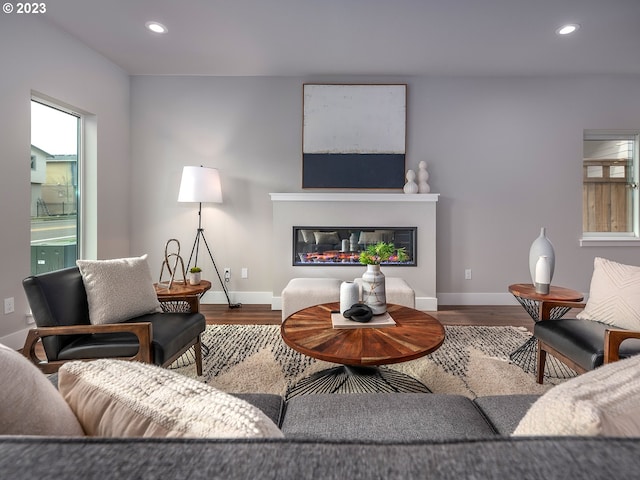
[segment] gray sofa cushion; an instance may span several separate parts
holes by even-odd
[[[457,395],[439,395],[416,393],[399,394],[370,393],[372,394],[324,394],[299,396],[288,400],[285,414],[281,427],[285,437],[343,440],[376,440],[399,441],[455,439],[496,436],[494,430],[470,399]]]
[[[62,439],[0,437],[0,479],[27,480],[53,477],[68,480],[119,478],[126,479],[146,478],[203,480],[268,479],[324,480],[369,479],[426,479],[434,480],[455,479],[543,479],[548,480],[633,478],[640,469],[640,439],[588,438],[508,439],[498,437],[481,441],[424,442],[375,444],[368,442],[348,443],[293,440],[235,440],[143,439],[123,440],[90,438],[66,440]]]
[[[474,402],[500,435],[510,436],[531,406],[541,396],[537,395],[501,395],[499,396],[489,396],[476,398]]]
[[[250,393],[232,393],[230,394],[249,403],[259,409],[264,413],[279,427],[281,425],[284,408],[284,403],[283,399],[280,395],[272,394]]]

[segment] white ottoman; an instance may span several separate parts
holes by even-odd
[[[331,278],[293,278],[283,290],[281,295],[282,301],[282,321],[292,314],[307,307],[330,302],[339,302],[340,286],[343,280]]]
[[[396,277],[385,277],[385,288],[386,302],[389,304],[395,304],[413,308],[415,308],[415,292],[404,279]],[[362,278],[357,278],[353,281],[358,284],[360,289],[360,298],[362,298]]]

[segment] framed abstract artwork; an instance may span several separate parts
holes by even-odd
[[[406,85],[359,85],[303,84],[303,188],[344,188],[401,189],[405,182],[406,120]]]

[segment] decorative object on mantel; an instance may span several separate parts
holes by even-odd
[[[529,265],[531,278],[534,285],[537,283],[536,266],[540,257],[545,256],[547,257],[549,276],[548,283],[551,284],[554,272],[555,262],[555,252],[552,244],[546,235],[546,228],[542,227],[539,236],[535,239],[530,248],[529,259]],[[546,276],[542,280],[547,280]]]
[[[427,165],[426,161],[419,161],[418,180],[418,192],[422,194],[430,193],[430,187],[428,183],[427,183],[429,178],[429,174],[427,170]]]
[[[406,141],[406,95],[407,85],[372,84],[368,85],[307,84],[303,86],[303,97],[302,188],[389,188],[400,189],[404,186]]]
[[[343,281],[340,287],[340,313],[343,314],[347,310],[351,308],[354,304],[358,303],[359,297],[359,285],[352,281]]]
[[[184,284],[186,284],[186,276],[184,264],[182,257],[180,255],[180,242],[176,239],[170,239],[165,243],[164,258],[160,273],[160,278],[158,284],[159,287],[164,288],[171,289],[172,285],[175,280],[175,276],[178,271],[178,264],[181,266],[180,270],[182,274],[182,279],[180,281]],[[165,267],[166,267],[170,276],[169,281],[163,282],[163,276]],[[177,251],[169,254],[169,246],[174,243],[176,244]],[[171,265],[171,261],[173,261],[173,265]]]
[[[195,266],[191,268],[190,267],[190,272],[189,281],[190,285],[199,285],[201,282],[201,273],[202,271],[200,267]]]
[[[370,307],[374,315],[378,315],[386,312],[386,300],[385,277],[380,268],[380,263],[396,257],[398,261],[406,261],[407,255],[404,248],[396,249],[393,243],[380,242],[369,246],[360,254],[359,259],[360,263],[367,265],[367,269],[362,276],[362,302]]]
[[[418,185],[415,181],[416,175],[413,170],[409,169],[406,174],[406,179],[407,181],[404,186],[403,190],[405,194],[414,194],[418,193]]]

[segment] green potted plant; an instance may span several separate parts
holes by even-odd
[[[370,245],[360,253],[359,260],[361,264],[367,265],[367,269],[362,276],[362,301],[371,308],[374,315],[384,314],[386,311],[385,275],[380,271],[380,263],[390,261],[402,262],[408,259],[405,248],[400,248],[396,249],[393,243],[379,242],[378,243]]]
[[[190,271],[189,281],[190,285],[199,285],[201,281],[201,268],[197,266],[195,266],[190,268],[189,273]]]
[[[403,262],[407,260],[408,256],[404,247],[396,249],[393,243],[379,242],[378,243],[370,245],[362,252],[360,254],[359,259],[360,263],[367,265],[379,265],[383,262],[392,261]]]

